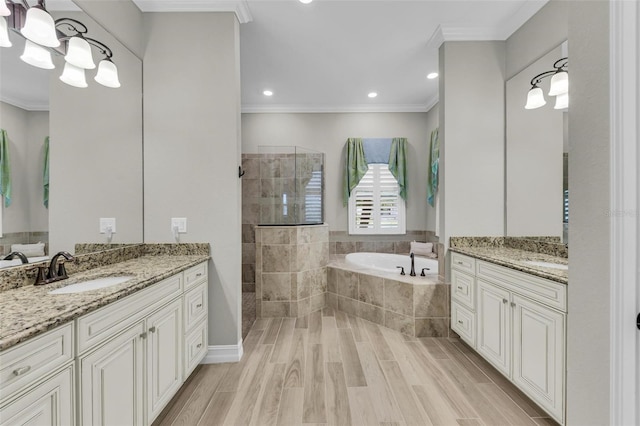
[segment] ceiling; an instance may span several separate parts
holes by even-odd
[[[549,0],[315,0],[307,5],[295,0],[133,0],[143,12],[158,11],[234,11],[241,22],[240,35],[242,112],[344,112],[367,111],[426,111],[438,101],[438,79],[428,80],[425,75],[438,69],[438,47],[442,41],[467,40],[505,40]],[[5,47],[0,54],[0,97],[26,109],[41,109],[48,104],[48,72],[27,66],[17,59],[21,51],[15,44],[10,55]],[[6,93],[10,85],[5,84],[9,74],[28,83],[22,101],[17,93]],[[46,3],[50,9],[65,9],[50,0]],[[273,96],[267,97],[262,93],[266,88],[274,92]],[[377,91],[378,97],[368,98],[367,93]]]

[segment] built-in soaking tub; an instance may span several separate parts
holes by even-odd
[[[409,255],[360,252],[362,253],[355,253],[347,254],[345,259],[348,264],[357,268],[366,268],[377,271],[392,273],[400,273],[401,269],[399,267],[403,268],[406,274],[409,274],[411,269],[411,259]],[[435,259],[424,258],[415,256],[414,263],[416,273],[419,274],[424,270],[425,274],[434,275],[438,275],[438,261]]]
[[[335,309],[415,337],[449,337],[450,323],[449,305],[450,295],[450,287],[438,273],[438,260],[416,257],[415,262],[416,277],[409,276],[411,259],[408,255],[401,255],[377,253],[354,253],[346,255],[333,256],[327,268],[327,304]],[[400,270],[395,266],[404,266],[406,275],[400,275]],[[425,276],[419,276],[423,268],[430,268],[425,271]]]

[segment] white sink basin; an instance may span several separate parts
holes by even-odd
[[[563,270],[568,270],[568,265],[548,262],[538,261],[527,261],[524,263],[534,266]]]
[[[67,294],[84,292],[96,290],[120,284],[125,282],[134,277],[131,276],[122,276],[118,277],[111,277],[99,278],[78,283],[66,286],[49,292],[49,294]]]

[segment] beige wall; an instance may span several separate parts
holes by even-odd
[[[59,80],[57,71],[50,74],[50,197],[49,215],[51,252],[62,250],[72,251],[76,242],[106,242],[106,235],[99,233],[99,217],[116,217],[116,233],[113,237],[113,243],[143,242],[142,209],[142,64],[140,60],[85,14],[64,12],[65,16],[79,19],[89,27],[89,35],[107,44],[114,53],[113,60],[117,65],[122,87],[117,89],[106,88],[93,81],[93,73],[87,73],[88,88],[81,89],[66,85]],[[58,71],[63,69],[63,57],[56,57],[55,61]]]
[[[435,226],[435,215],[432,208],[427,209],[426,193],[427,167],[430,133],[437,125],[437,108],[433,108],[429,113],[256,113],[246,113],[242,115],[242,153],[257,153],[259,145],[286,146],[300,146],[325,153],[325,222],[329,224],[331,231],[348,231],[347,208],[343,206],[342,195],[344,160],[344,147],[348,137],[407,137],[409,142],[408,161],[409,184],[407,206],[407,230],[435,230],[427,225]]]
[[[447,247],[450,236],[500,236],[504,234],[504,119],[505,50],[503,42],[445,42],[440,48],[440,98],[441,160],[440,239]]]
[[[610,424],[610,266],[609,261],[610,245],[609,232],[610,180],[609,153],[610,145],[609,104],[609,1],[576,2],[569,4],[569,38],[570,60],[569,155],[569,178],[571,213],[569,228],[569,276],[568,299],[567,422],[571,425],[597,425]]]
[[[241,181],[238,176],[240,161],[240,98],[239,25],[233,13],[151,13],[144,15],[147,45],[144,57],[145,132],[144,165],[145,242],[174,242],[169,220],[173,217],[187,217],[187,233],[181,235],[181,242],[210,242],[212,259],[209,264],[209,345],[234,345],[239,342],[241,333]],[[167,28],[183,28],[189,31],[167,31]]]
[[[9,138],[9,150],[11,162],[13,202],[9,208],[5,208],[3,203],[3,233],[26,232],[39,232],[48,230],[48,212],[43,203],[43,184],[42,177],[44,161],[44,138],[49,135],[49,114],[45,111],[27,111],[0,101],[0,128],[6,130]]]

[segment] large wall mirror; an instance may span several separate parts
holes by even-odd
[[[26,41],[10,30],[13,48],[0,48],[0,128],[8,131],[13,193],[11,205],[2,210],[2,251],[7,254],[11,244],[47,242],[47,255],[62,250],[73,252],[76,243],[108,243],[108,235],[100,232],[99,218],[116,218],[116,228],[111,240],[112,244],[143,243],[142,124],[142,61],[86,13],[75,7],[76,11],[49,10],[54,18],[68,17],[82,22],[88,29],[87,36],[101,41],[113,51],[113,62],[117,65],[121,87],[116,89],[104,87],[94,81],[96,70],[86,71],[87,88],[76,88],[61,82],[59,78],[64,67],[64,57],[53,54],[54,70],[38,69],[19,60]],[[49,135],[49,200],[47,209],[44,202],[45,139]],[[96,50],[92,50],[96,64],[104,57]]]
[[[505,230],[507,236],[520,237],[554,237],[566,243],[568,220],[568,174],[567,170],[568,150],[567,114],[566,109],[554,109],[554,97],[548,96],[550,78],[545,78],[540,86],[544,93],[547,103],[543,107],[528,110],[524,108],[532,77],[546,71],[553,70],[553,63],[568,55],[566,43],[554,49],[509,80],[506,85],[506,223]]]

